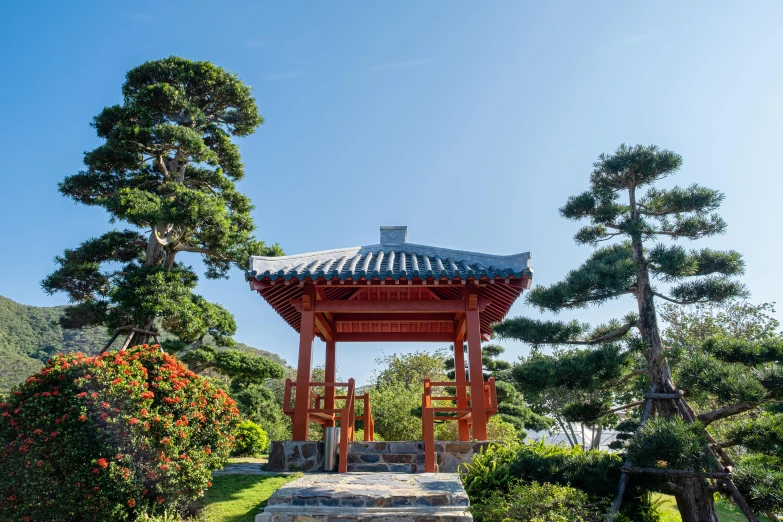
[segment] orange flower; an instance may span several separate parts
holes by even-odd
[[[132,425],[136,425],[134,424],[138,423],[138,419],[134,418],[131,418],[129,421],[129,423]]]

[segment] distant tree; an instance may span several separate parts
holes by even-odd
[[[235,183],[244,177],[244,166],[233,138],[251,134],[262,121],[249,87],[231,73],[208,62],[194,62],[177,56],[145,63],[130,70],[122,87],[123,103],[105,108],[91,123],[104,143],[83,156],[86,169],[61,181],[59,191],[79,203],[104,208],[112,223],[125,222],[130,228],[110,231],[56,257],[58,268],[41,282],[46,293],[64,292],[74,304],[68,308],[60,323],[68,329],[99,325],[129,333],[126,345],[145,343],[160,325],[183,342],[198,344],[209,333],[218,346],[230,346],[236,327],[233,316],[224,308],[194,293],[198,278],[194,270],[180,259],[180,254],[198,254],[205,266],[207,279],[226,278],[232,265],[244,270],[250,255],[280,255],[280,248],[255,239],[250,199],[238,191]]]
[[[387,382],[382,385],[375,385],[370,390],[370,396],[375,432],[381,435],[382,440],[391,441],[421,440],[422,434],[422,420],[413,413],[415,409],[421,407],[422,390],[411,387],[399,382]]]
[[[445,350],[439,350],[434,353],[419,351],[409,353],[384,355],[376,359],[376,366],[382,370],[376,372],[375,379],[376,385],[381,386],[388,384],[397,384],[418,389],[423,391],[423,378],[429,378],[434,381],[443,381],[446,377],[445,365],[447,358]]]
[[[568,219],[591,221],[574,236],[577,243],[597,246],[616,239],[622,240],[597,249],[583,265],[569,273],[563,281],[528,292],[528,302],[545,311],[558,312],[600,304],[625,296],[633,296],[636,310],[622,319],[592,330],[578,322],[542,321],[519,317],[507,320],[494,330],[501,337],[517,339],[536,345],[586,345],[600,348],[625,340],[618,353],[633,349],[645,360],[644,375],[661,392],[674,394],[677,390],[661,336],[655,309],[656,299],[680,305],[720,301],[746,295],[745,288],[730,277],[743,273],[744,264],[739,253],[706,249],[689,251],[676,244],[654,243],[659,239],[697,239],[723,233],[726,227],[724,220],[715,212],[724,198],[723,193],[697,185],[664,189],[654,185],[679,170],[683,159],[675,153],[655,147],[621,145],[613,155],[601,155],[594,165],[589,190],[571,198],[559,211]],[[702,477],[672,478],[667,484],[677,501],[684,522],[712,520],[716,518],[711,485]],[[675,421],[681,414],[674,400],[657,402],[657,412],[663,418]],[[577,375],[585,373],[576,354],[575,358],[566,358],[559,362],[558,375],[572,372]],[[607,380],[625,379],[626,375],[609,372],[605,376]],[[668,292],[653,284],[653,277],[669,285]]]

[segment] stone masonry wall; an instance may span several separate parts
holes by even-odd
[[[350,445],[348,461],[349,466],[360,465],[362,471],[397,472],[408,472],[423,471],[424,453],[422,441],[379,441],[377,442],[354,442]],[[272,441],[268,466],[270,471],[295,471],[314,472],[323,471],[324,443],[319,441]],[[436,441],[436,453],[439,472],[453,473],[458,471],[459,464],[471,461],[473,455],[494,442],[490,441],[478,442]]]
[[[272,441],[271,443],[268,464],[269,471],[299,471],[310,472],[323,471],[324,467],[324,443],[321,441]]]

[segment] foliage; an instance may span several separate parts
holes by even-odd
[[[372,414],[375,425],[375,433],[380,435],[382,440],[391,441],[420,440],[422,432],[422,424],[421,419],[413,415],[411,411],[421,406],[421,389],[415,389],[402,383],[387,382],[382,386],[375,386],[370,389],[370,399],[372,407]]]
[[[781,323],[770,314],[775,313],[774,303],[762,303],[757,305],[747,301],[737,301],[733,300],[723,303],[694,304],[688,307],[683,307],[668,303],[660,304],[658,311],[666,326],[664,333],[667,345],[673,348],[692,346],[698,346],[715,336],[723,336],[748,342],[753,342],[779,336],[778,330]]]
[[[527,483],[518,482],[513,484],[507,492],[494,491],[486,501],[472,505],[471,512],[477,522],[498,522],[521,521],[546,522],[582,522],[602,520],[602,505],[598,503],[591,503],[584,492],[570,487],[551,484]]]
[[[236,401],[243,418],[250,420],[259,425],[265,432],[271,440],[284,440],[290,438],[290,420],[283,413],[282,397],[279,401],[270,386],[266,384],[248,384],[240,379],[234,379],[230,386],[230,394]],[[271,379],[267,382],[274,382],[277,380]]]
[[[189,365],[190,369],[196,373],[200,373],[207,369],[212,369],[223,375],[246,384],[260,384],[271,378],[283,378],[284,372],[283,367],[265,357],[249,353],[245,353],[238,350],[224,350],[220,351],[210,346],[202,346],[188,350],[184,346],[180,349],[186,350],[181,359]]]
[[[516,426],[505,420],[499,415],[495,415],[489,418],[487,426],[487,434],[488,440],[494,441],[511,442],[516,442],[524,437],[517,430]],[[458,425],[454,422],[444,422],[435,424],[435,440],[452,441],[459,440]]]
[[[781,467],[783,460],[758,453],[743,456],[739,459],[734,479],[740,490],[757,510],[768,512],[780,512],[783,508],[783,472]]]
[[[655,418],[648,420],[630,442],[627,449],[628,458],[634,466],[647,468],[664,467],[677,470],[686,469],[709,470],[713,467],[713,461],[703,449],[708,442],[702,426],[697,423],[688,423],[677,417],[667,419],[661,418]]]
[[[363,441],[364,439],[364,430],[362,429],[357,429],[354,433],[354,440],[359,441]],[[378,433],[374,433],[374,441],[384,441],[383,437]]]
[[[58,268],[41,282],[47,293],[64,292],[75,305],[68,307],[59,324],[69,329],[101,325],[113,330],[130,324],[148,331],[160,325],[187,345],[210,335],[218,346],[231,346],[236,328],[233,316],[220,305],[209,302],[193,292],[199,279],[193,269],[176,258],[181,253],[198,254],[205,266],[207,279],[226,278],[232,265],[244,271],[250,254],[277,255],[282,253],[277,245],[270,247],[255,239],[250,200],[238,191],[235,183],[244,177],[244,169],[234,137],[248,136],[262,121],[249,88],[234,75],[210,63],[171,57],[142,64],[130,70],[122,87],[123,104],[107,107],[91,122],[103,144],[84,154],[85,170],[65,178],[59,185],[61,193],[79,203],[104,208],[114,222],[125,222],[130,228],[112,230],[56,257]],[[137,341],[148,339],[149,335],[138,331],[132,337]]]
[[[51,360],[41,372],[32,376],[0,406],[0,442],[3,454],[0,460],[0,519],[21,521],[25,516],[35,520],[130,520],[144,512],[162,512],[176,507],[182,500],[197,498],[210,484],[211,472],[221,466],[230,452],[239,415],[233,400],[209,381],[192,373],[174,357],[160,352],[157,346],[143,345],[121,352],[108,352],[98,357],[87,357],[80,353],[60,355]]]
[[[0,296],[0,391],[4,391],[22,382],[27,377],[40,369],[47,359],[57,353],[75,351],[79,349],[91,354],[97,353],[107,340],[104,328],[89,328],[81,330],[64,330],[57,322],[64,312],[64,307],[40,307],[26,306]]]
[[[682,164],[681,156],[654,146],[622,145],[612,154],[602,154],[594,164],[587,191],[569,198],[560,211],[563,218],[588,222],[573,236],[576,243],[594,246],[592,254],[559,282],[534,288],[527,295],[527,302],[542,311],[557,313],[601,304],[631,295],[636,305],[628,315],[593,329],[577,322],[532,320],[528,318],[509,318],[494,329],[499,336],[562,349],[550,357],[542,356],[523,361],[512,372],[520,389],[530,386],[525,378],[530,374],[538,378],[540,404],[566,421],[606,422],[609,410],[630,400],[638,400],[652,383],[662,392],[674,392],[678,385],[716,395],[717,400],[760,401],[765,387],[753,382],[748,372],[714,364],[707,356],[683,359],[694,371],[681,368],[675,381],[667,355],[671,354],[662,341],[656,313],[656,301],[680,305],[716,303],[747,296],[747,289],[734,278],[745,271],[740,253],[707,248],[688,250],[670,240],[694,240],[723,233],[727,225],[716,211],[725,197],[721,192],[694,184],[687,187],[660,188],[657,183],[676,173]],[[714,518],[712,493],[706,482],[672,479],[672,489],[684,511],[693,514],[693,520]],[[673,401],[659,402],[656,412],[667,419],[681,415]],[[760,380],[777,383],[779,375],[773,371]],[[587,347],[583,350],[563,351],[563,345]],[[615,358],[593,364],[611,353]],[[686,436],[683,430],[667,434]],[[547,385],[547,376],[558,383]],[[559,422],[568,437],[568,426]],[[726,412],[713,412],[718,418]]]
[[[486,451],[474,456],[471,463],[462,464],[460,472],[462,481],[473,505],[479,504],[486,505],[507,494],[519,484],[535,482],[575,488],[583,492],[589,502],[605,506],[614,496],[620,475],[619,469],[623,463],[620,456],[602,451],[584,451],[580,449],[549,445],[542,441],[530,444],[514,443],[490,446]],[[624,503],[621,513],[625,514],[638,512],[650,500],[641,494],[637,485],[633,481],[629,488],[629,502]]]
[[[380,372],[376,372],[375,381],[378,386],[383,386],[389,384],[401,384],[407,387],[422,389],[423,385],[423,379],[428,378],[434,381],[446,381],[446,373],[444,368],[447,357],[444,350],[438,350],[434,354],[423,351],[418,351],[409,353],[385,355],[376,359],[377,368],[383,368]]]
[[[240,457],[255,457],[267,451],[268,445],[267,433],[257,424],[248,420],[246,420],[239,423],[234,433],[235,441],[231,456]]]
[[[487,344],[482,347],[482,358],[483,380],[488,380],[490,376],[495,377],[498,406],[497,416],[505,422],[513,426],[520,439],[526,436],[525,429],[541,430],[547,428],[551,423],[548,419],[536,413],[527,406],[520,393],[511,382],[509,371],[511,364],[499,358],[506,351],[503,347],[496,344]],[[448,378],[453,381],[456,377],[455,361],[453,356],[445,360]],[[467,367],[467,357],[465,357],[465,372],[466,378],[470,379],[470,373]],[[441,428],[441,434],[456,432],[450,428]],[[496,435],[504,437],[508,436],[508,432],[499,431]],[[448,388],[447,392],[452,396],[456,393],[456,389]],[[490,440],[507,440],[504,438],[498,438],[490,437]],[[453,344],[448,350],[453,353],[454,348]],[[467,353],[467,346],[462,347]],[[456,436],[453,440],[458,440]]]

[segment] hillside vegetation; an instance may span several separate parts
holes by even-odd
[[[87,354],[97,354],[110,337],[105,328],[97,327],[71,330],[63,329],[57,321],[64,314],[65,306],[47,307],[37,307],[20,304],[0,295],[0,391],[6,391],[40,369],[46,360],[54,354],[61,352],[81,351]],[[285,361],[275,354],[237,342],[234,348],[266,357],[285,366]],[[205,337],[205,343],[209,345],[210,339]],[[165,332],[162,337],[167,338]]]

